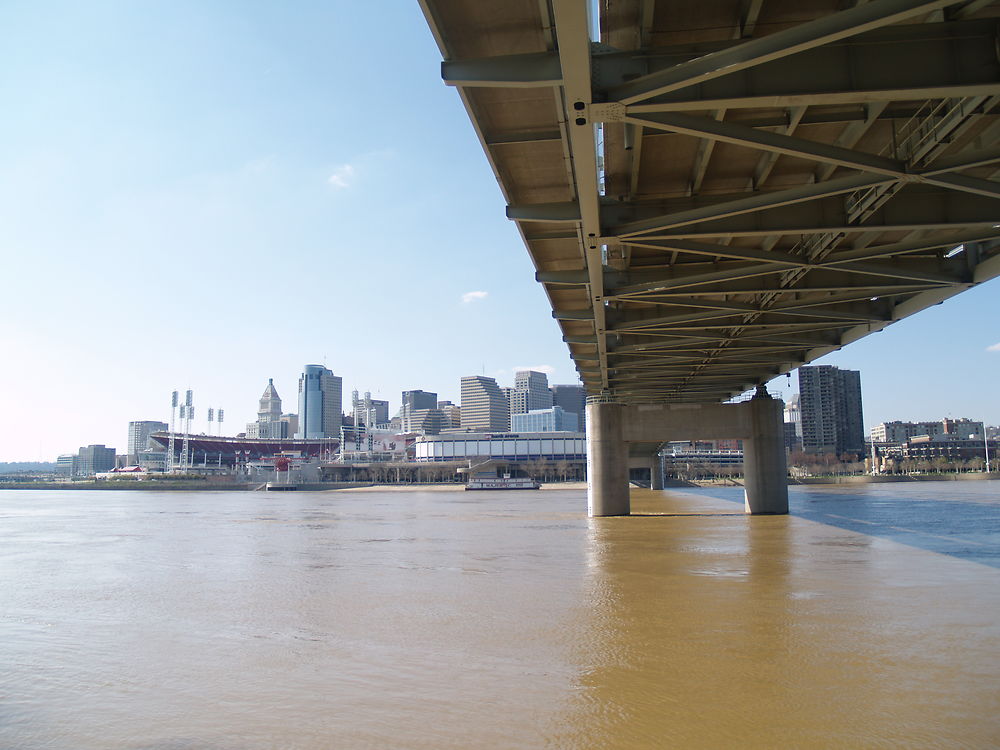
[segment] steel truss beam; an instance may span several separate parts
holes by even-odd
[[[674,215],[691,207],[693,202],[689,200],[675,202],[676,209],[664,211],[668,204],[622,204],[608,207],[607,239],[627,243],[632,242],[637,232],[642,232],[641,241],[777,235],[799,235],[880,231],[948,230],[956,232],[981,231],[1000,223],[1000,205],[994,199],[979,195],[937,190],[929,186],[907,186],[885,205],[873,211],[863,224],[854,224],[844,200],[834,196],[824,196],[792,203],[779,196],[777,206],[734,214],[725,207],[726,200],[718,200],[716,210],[723,216],[664,230],[654,229],[655,223],[672,224]],[[629,214],[636,216],[634,221],[620,221]]]
[[[649,113],[833,105],[964,97],[996,94],[1000,66],[993,48],[997,25],[996,19],[961,23],[936,23],[894,27],[856,37],[847,42],[815,49],[757,67],[737,75],[725,76],[702,85],[685,88],[658,97],[654,103],[626,105],[626,114],[634,115]]]
[[[459,60],[446,53],[445,40],[475,13],[442,32],[433,15],[452,12],[443,0],[420,0],[446,61],[441,70],[460,93],[535,262],[586,388],[642,402],[724,398],[1000,273],[1000,259],[991,243],[1000,238],[1000,184],[963,171],[1000,162],[994,129],[968,126],[1000,111],[1000,62],[995,51],[997,19],[940,22],[933,12],[955,4],[954,0],[875,0],[758,38],[650,50],[653,1],[639,0],[642,32],[635,50],[620,52],[589,41],[586,3],[581,0],[544,0],[531,4],[527,19],[540,8],[541,42],[461,44],[462,50],[549,49],[535,54]],[[693,153],[688,189],[696,198],[631,202],[669,141],[641,150],[644,138],[672,138]],[[936,128],[924,151],[878,149],[888,130],[885,121],[925,117],[924,99],[948,98],[948,118],[956,111],[957,126]],[[718,142],[761,152],[738,176],[753,191],[722,196],[699,194],[723,184],[710,161]],[[559,113],[525,119],[522,129],[493,110],[524,93],[476,92],[479,87],[549,89]],[[733,37],[753,35],[763,0],[745,0]],[[606,130],[607,176],[598,169],[597,122],[616,123]],[[531,195],[572,196],[567,202],[531,205],[517,200]],[[983,0],[972,0],[951,15],[967,19],[985,6]],[[968,138],[979,150],[933,159]],[[774,178],[808,183],[763,192],[773,169]],[[837,138],[833,128],[806,129],[806,124],[846,123]],[[903,27],[899,22],[929,15],[929,23]],[[905,237],[875,246],[884,234],[898,231]],[[652,181],[649,194],[676,190]],[[740,238],[762,238],[754,247],[740,247]],[[537,178],[521,165],[538,160]],[[966,253],[943,257],[964,242]],[[609,194],[599,195],[602,176]]]
[[[956,190],[1000,198],[1000,184],[991,181],[951,172],[932,171],[926,172],[910,172],[902,161],[808,140],[785,134],[760,130],[735,123],[720,122],[716,119],[674,113],[625,118],[627,122],[645,127],[716,140],[765,151],[808,159],[833,165],[892,177],[896,180],[919,181]],[[820,193],[823,186],[839,180],[794,189],[797,193],[813,187],[814,192]],[[996,91],[1000,94],[1000,83]]]
[[[717,78],[879,28],[893,24],[954,4],[954,0],[874,0],[868,3],[805,23],[679,64],[667,70],[651,74],[610,89],[609,100],[631,104]]]
[[[966,284],[970,279],[969,269],[963,261],[956,259],[926,261],[904,257],[889,266],[858,262],[850,263],[843,262],[827,267],[816,265],[811,273],[822,273],[810,281],[837,291],[847,291],[857,284],[857,275],[916,281],[930,285]],[[714,270],[706,272],[698,270],[688,271],[669,269],[648,276],[641,282],[609,288],[606,297],[608,301],[648,294],[657,295],[674,290],[685,289],[684,295],[690,294],[690,287],[711,285],[713,289],[708,293],[719,294],[725,293],[715,285],[721,282],[779,274],[788,268],[780,264],[725,262],[710,265]],[[810,287],[795,284],[784,287],[761,285],[762,293],[793,293],[807,291]],[[885,286],[881,281],[877,286]]]

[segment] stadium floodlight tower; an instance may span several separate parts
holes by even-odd
[[[182,412],[184,419],[184,435],[181,464],[186,472],[190,469],[190,454],[189,449],[191,422],[194,416],[193,397],[193,390],[187,389],[185,396],[185,403],[182,408]]]
[[[212,425],[214,421],[214,413],[215,411],[213,407],[209,407],[207,412],[208,432],[209,436],[213,435],[212,434]]]
[[[175,466],[175,415],[178,405],[178,391],[174,390],[171,397],[171,407],[170,428],[168,444],[168,454],[166,466],[166,472],[173,473]]]
[[[186,411],[186,407],[182,402],[178,408],[178,427],[179,433],[178,438],[180,442],[178,449],[177,459],[175,463],[175,468],[179,470],[183,470],[184,462],[183,450],[184,440]]]

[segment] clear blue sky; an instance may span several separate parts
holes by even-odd
[[[457,401],[459,376],[486,372],[508,385],[517,367],[545,367],[552,382],[575,382],[575,372],[514,226],[504,218],[503,200],[455,91],[440,83],[439,55],[415,2],[357,3],[145,2],[31,2],[0,4],[0,247],[4,280],[0,314],[1,383],[6,401],[0,460],[48,460],[92,442],[123,448],[130,419],[167,419],[170,390],[194,388],[200,429],[208,406],[226,408],[228,434],[242,430],[270,376],[292,412],[301,365],[324,362],[352,387],[389,399],[395,410],[402,389],[423,388]],[[990,284],[822,360],[862,371],[867,421],[965,416],[999,422],[1000,351],[986,351],[1000,341],[995,284]]]

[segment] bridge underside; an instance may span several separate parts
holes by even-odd
[[[586,0],[509,0],[502,3],[420,0],[443,56],[445,82],[457,87],[537,271],[588,394],[621,403],[718,403],[997,275],[1000,269],[1000,70],[997,48],[1000,8],[982,0],[960,2],[908,0],[624,0],[600,3],[599,36],[591,34]]]

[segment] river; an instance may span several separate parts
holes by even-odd
[[[254,750],[268,748],[560,748],[987,747],[1000,745],[1000,482],[944,482],[792,489],[791,516],[747,518],[739,491],[633,492],[633,517],[586,519],[583,491],[498,492],[396,491],[301,493],[208,493],[45,490],[0,492],[0,748],[70,750]]]

